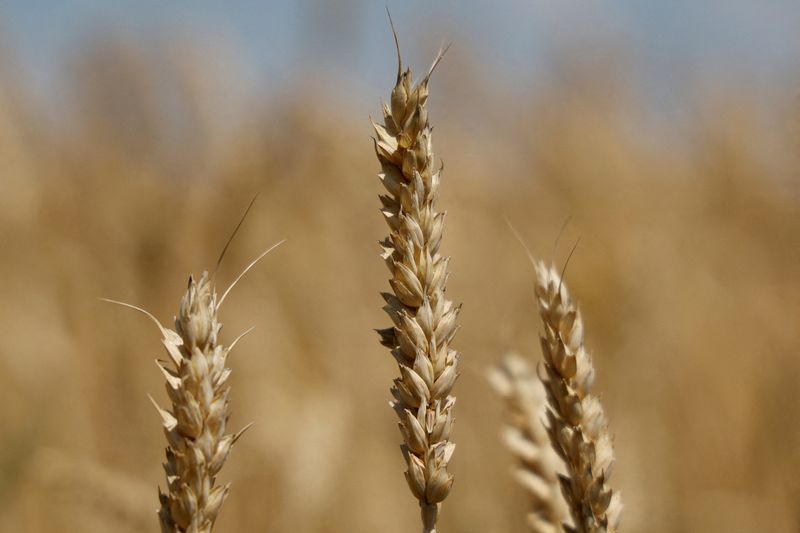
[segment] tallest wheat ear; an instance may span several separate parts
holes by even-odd
[[[435,169],[427,111],[428,85],[431,73],[442,56],[441,51],[426,76],[413,85],[411,69],[403,71],[398,50],[398,75],[389,104],[383,104],[384,125],[372,123],[376,131],[375,148],[381,167],[380,179],[389,194],[380,196],[383,215],[390,229],[390,236],[381,243],[384,258],[391,273],[390,284],[394,294],[384,293],[385,309],[394,326],[379,331],[382,344],[390,349],[399,366],[401,377],[394,380],[392,406],[400,419],[399,426],[404,439],[402,450],[407,464],[406,479],[421,508],[423,533],[435,533],[440,504],[450,492],[454,477],[446,470],[456,445],[450,442],[455,397],[450,394],[457,376],[458,353],[449,347],[456,331],[456,320],[459,308],[445,297],[448,259],[439,254],[444,215],[435,210],[441,170]]]

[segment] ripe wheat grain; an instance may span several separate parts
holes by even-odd
[[[242,276],[278,245],[281,241],[263,253],[249,264],[218,299],[213,277],[204,271],[198,280],[190,275],[187,289],[181,300],[174,331],[165,327],[150,313],[133,305],[112,300],[106,301],[134,309],[147,315],[159,328],[170,361],[155,361],[166,379],[166,388],[171,404],[171,411],[163,409],[150,397],[161,416],[167,441],[165,469],[167,492],[159,491],[160,508],[158,514],[162,533],[210,533],[230,489],[230,484],[216,486],[216,477],[229,455],[232,447],[249,425],[235,434],[225,434],[229,413],[230,387],[225,384],[232,370],[226,366],[227,356],[237,343],[249,330],[242,334],[226,347],[217,342],[222,325],[218,319],[219,307]]]
[[[541,337],[545,374],[543,380],[548,400],[548,431],[553,447],[566,464],[567,475],[561,477],[562,490],[573,518],[575,530],[579,533],[617,532],[622,506],[620,494],[612,490],[606,483],[614,461],[614,454],[606,417],[598,398],[590,393],[595,374],[590,356],[584,346],[583,322],[578,308],[572,301],[566,286],[556,270],[539,262],[535,264],[537,276],[535,290],[545,334]]]
[[[398,48],[398,74],[389,103],[383,105],[384,125],[373,124],[376,132],[375,149],[381,166],[380,179],[389,194],[380,196],[383,215],[390,229],[390,236],[382,242],[382,255],[391,273],[390,284],[394,294],[384,293],[385,309],[394,326],[379,331],[382,344],[390,349],[399,366],[401,377],[394,381],[392,406],[400,419],[399,426],[404,439],[402,450],[407,464],[406,479],[413,494],[420,502],[423,533],[435,533],[440,504],[451,490],[453,476],[446,470],[456,445],[450,441],[455,399],[451,392],[457,376],[458,353],[449,346],[457,330],[456,320],[460,308],[445,297],[448,261],[439,252],[445,214],[435,210],[441,170],[435,169],[427,107],[429,78],[444,52],[439,54],[427,74],[414,85],[410,69],[403,71]]]

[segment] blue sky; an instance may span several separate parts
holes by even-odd
[[[554,52],[565,47],[592,49],[598,42],[617,45],[652,83],[672,83],[676,76],[731,73],[769,83],[780,82],[800,70],[800,0],[499,0],[495,1],[461,0],[301,0],[294,2],[258,2],[254,0],[113,0],[5,0],[0,6],[0,34],[7,35],[0,43],[11,42],[14,52],[34,79],[47,80],[89,34],[103,30],[142,40],[178,31],[210,44],[230,43],[260,78],[290,83],[293,77],[321,68],[371,84],[385,85],[387,54],[392,53],[386,30],[385,4],[391,9],[403,41],[412,54],[430,52],[442,38],[466,47],[496,74],[512,82],[529,83]],[[409,43],[409,39],[421,39],[422,43]]]

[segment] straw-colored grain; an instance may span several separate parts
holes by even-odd
[[[226,347],[217,342],[222,325],[218,319],[219,308],[232,289],[245,274],[271,251],[285,241],[281,241],[261,254],[246,267],[218,299],[212,275],[205,272],[197,280],[190,275],[187,289],[181,300],[174,331],[164,327],[152,314],[134,305],[107,299],[102,300],[134,309],[148,316],[159,328],[169,361],[156,360],[157,365],[166,379],[166,390],[171,403],[171,410],[163,409],[151,398],[161,416],[167,441],[165,469],[167,485],[167,492],[159,491],[160,508],[158,515],[163,533],[210,533],[231,485],[216,486],[216,477],[229,455],[232,447],[248,427],[235,434],[225,434],[229,415],[229,388],[226,383],[231,371],[226,365],[227,356],[245,332]]]
[[[393,293],[383,295],[387,304],[385,308],[394,326],[379,331],[382,344],[388,347],[399,365],[401,377],[394,381],[392,405],[400,420],[399,425],[405,442],[402,449],[407,465],[406,477],[409,487],[421,506],[423,532],[435,532],[440,504],[451,490],[453,476],[446,470],[456,445],[450,441],[455,399],[450,393],[457,377],[458,353],[449,346],[457,330],[456,323],[459,308],[445,297],[448,259],[439,254],[444,215],[435,209],[441,171],[435,168],[427,106],[429,77],[441,57],[440,53],[427,75],[413,85],[411,69],[403,71],[398,52],[398,75],[389,103],[383,106],[384,125],[373,124],[376,132],[375,149],[382,169],[379,177],[389,194],[381,196],[382,212],[391,232],[389,237],[381,243],[385,260],[391,273],[390,283]]]
[[[226,366],[227,355],[237,341],[226,348],[218,343],[218,336],[222,326],[218,319],[219,306],[230,288],[218,302],[212,277],[204,271],[199,280],[190,275],[187,290],[181,300],[178,316],[175,319],[175,331],[163,327],[155,317],[139,307],[111,300],[107,301],[129,307],[146,314],[160,328],[163,343],[170,361],[155,361],[166,379],[166,389],[171,402],[171,411],[163,409],[151,398],[160,414],[168,443],[164,468],[166,474],[167,492],[159,491],[160,508],[158,515],[163,533],[210,533],[231,485],[216,486],[216,477],[230,453],[231,448],[244,430],[234,435],[225,433],[229,412],[229,388],[225,385],[231,371]]]
[[[218,309],[216,292],[211,278],[204,272],[198,281],[190,277],[187,291],[181,301],[180,310],[175,322],[176,331],[164,330],[163,343],[167,350],[172,367],[165,361],[160,361],[159,366],[167,381],[167,391],[172,404],[172,412],[159,408],[168,442],[164,467],[167,479],[167,493],[159,492],[161,506],[159,517],[163,533],[209,533],[229,492],[229,485],[215,486],[215,480],[238,436],[225,433],[229,410],[229,388],[225,384],[230,372],[226,366],[226,358],[229,350],[218,343],[218,336],[221,326],[217,318]]]
[[[537,277],[535,291],[544,327],[544,334],[541,339],[544,361],[545,376],[543,380],[548,395],[548,431],[555,450],[566,464],[567,474],[561,478],[563,492],[573,518],[575,529],[578,533],[617,532],[622,505],[619,493],[612,490],[606,482],[615,458],[606,417],[598,398],[590,393],[595,373],[590,356],[584,346],[583,324],[580,312],[572,301],[566,286],[555,269],[540,262],[536,264]]]

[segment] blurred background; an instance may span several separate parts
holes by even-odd
[[[152,361],[163,354],[157,330],[142,316],[97,301],[100,295],[141,305],[169,324],[190,273],[210,268],[251,197],[261,194],[219,271],[220,282],[231,281],[248,260],[281,238],[289,239],[240,283],[221,312],[227,341],[246,328],[257,326],[231,357],[233,428],[254,422],[221,474],[234,484],[215,531],[402,532],[418,528],[418,510],[405,484],[395,417],[387,404],[396,366],[371,329],[388,325],[378,293],[389,286],[377,243],[387,232],[378,211],[379,186],[368,115],[378,116],[394,82],[395,58],[383,2],[309,0],[280,2],[5,0],[0,7],[0,270],[4,285],[0,309],[0,532],[157,532],[156,494],[165,442],[147,392],[166,402],[161,375]],[[619,458],[611,482],[625,497],[624,530],[658,532],[800,532],[800,46],[800,8],[795,0],[679,0],[658,3],[639,0],[389,1],[405,58],[421,72],[444,41],[455,43],[432,81],[430,105],[435,151],[445,163],[440,204],[448,213],[443,251],[452,256],[449,295],[464,306],[456,345],[463,353],[455,430],[454,489],[443,508],[442,532],[524,532],[525,500],[509,475],[511,460],[498,441],[502,408],[485,380],[486,370],[508,349],[540,359],[532,269],[503,219],[509,219],[537,255],[561,265],[579,238],[566,278],[581,306]]]

